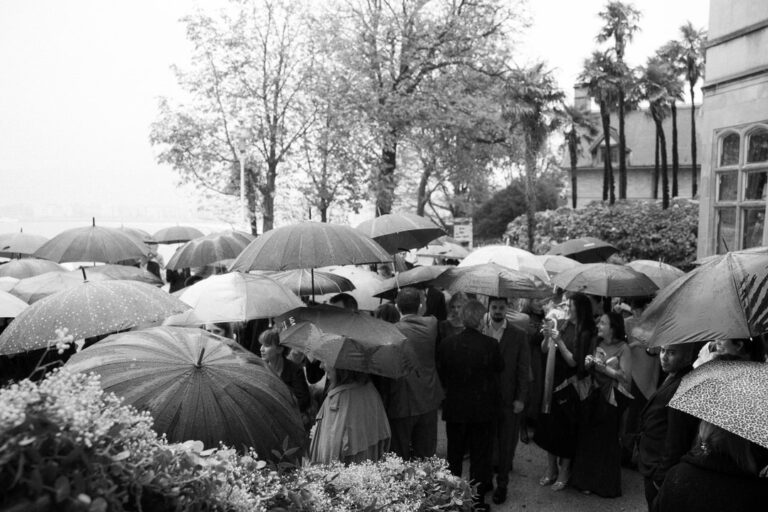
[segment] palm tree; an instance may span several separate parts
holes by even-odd
[[[583,69],[578,78],[587,88],[590,96],[597,101],[600,109],[600,114],[603,133],[605,152],[603,160],[604,166],[603,193],[603,201],[610,199],[610,204],[614,204],[616,199],[615,194],[615,185],[611,160],[610,125],[610,111],[616,104],[618,98],[616,80],[617,73],[615,72],[616,62],[610,51],[603,52],[595,51],[590,58],[585,60]]]
[[[680,31],[682,38],[682,52],[680,57],[685,67],[685,76],[688,81],[691,105],[691,148],[692,170],[692,197],[697,196],[697,173],[696,169],[697,161],[697,154],[695,122],[694,88],[699,79],[702,79],[704,74],[704,44],[706,37],[706,30],[694,28],[689,20],[686,24],[680,27]]]
[[[625,123],[626,91],[626,81],[631,75],[630,71],[624,62],[624,55],[627,43],[631,42],[635,33],[640,29],[639,22],[641,14],[633,5],[614,0],[609,2],[599,14],[604,23],[596,39],[601,43],[613,38],[616,61],[615,71],[617,72],[617,95],[619,131],[619,199],[626,199],[627,185],[626,154]]]
[[[582,142],[589,142],[597,133],[597,129],[592,118],[587,109],[579,109],[574,106],[564,104],[562,107],[563,111],[564,137],[568,149],[570,160],[570,176],[572,192],[572,207],[575,209],[577,205],[577,177],[576,170],[578,159],[578,155],[581,151]]]
[[[505,116],[510,124],[511,130],[519,132],[523,139],[524,146],[526,214],[527,216],[528,250],[533,252],[535,225],[535,212],[536,198],[535,183],[536,163],[550,134],[559,127],[562,117],[558,108],[564,97],[563,91],[558,88],[551,72],[545,69],[545,64],[540,62],[526,69],[516,69],[511,71],[507,83]]]
[[[678,82],[679,96],[672,101],[670,106],[671,110],[672,132],[672,197],[677,197],[679,194],[678,185],[679,163],[678,141],[677,114],[676,101],[683,99],[683,89],[682,78],[685,72],[685,68],[682,62],[681,56],[683,52],[682,44],[679,41],[671,40],[657,50],[656,55],[670,66]]]

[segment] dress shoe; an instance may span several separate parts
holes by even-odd
[[[507,497],[507,487],[497,487],[492,496],[492,500],[494,504],[499,504],[504,503]]]

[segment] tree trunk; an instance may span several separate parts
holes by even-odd
[[[427,202],[426,191],[429,179],[432,173],[433,169],[431,162],[425,164],[420,179],[417,191],[417,207],[416,214],[423,217],[425,213],[425,207]]]
[[[528,241],[528,251],[533,252],[534,247],[535,231],[536,192],[534,179],[536,163],[536,153],[531,146],[534,141],[528,140],[526,146],[526,154],[525,158],[526,174],[525,186],[526,206]]]
[[[572,206],[575,210],[577,206],[577,176],[576,172],[577,164],[577,145],[575,128],[569,132],[568,139],[568,146],[570,158],[570,175],[572,191]]]
[[[658,127],[656,127],[655,134],[655,150],[654,169],[652,179],[652,198],[657,201],[658,198],[658,192],[660,172],[660,157],[659,136]]]
[[[627,199],[627,177],[626,154],[625,123],[625,99],[623,89],[619,89],[619,109],[618,113],[619,129],[619,199]]]
[[[609,189],[611,198],[610,204],[615,203],[615,190],[614,186],[610,150],[610,121],[609,112],[605,101],[600,101],[600,111],[603,130],[605,151],[604,160],[604,174],[602,199],[605,201],[609,199]]]
[[[691,149],[692,171],[692,197],[697,197],[697,157],[696,134],[695,112],[694,97],[694,83],[690,83],[691,109]]]
[[[397,152],[397,147],[396,130],[391,127],[388,136],[383,143],[379,171],[375,185],[376,189],[376,216],[378,216],[391,213],[394,195],[395,183],[395,175]]]
[[[317,209],[319,209],[320,215],[320,219],[322,223],[327,223],[328,219],[327,214],[329,206],[325,204],[323,204]]]
[[[670,202],[669,177],[668,172],[667,155],[666,140],[661,119],[656,121],[659,137],[659,141],[661,161],[662,194],[662,209],[668,209]]]
[[[274,228],[274,205],[275,187],[278,161],[269,161],[267,163],[266,184],[262,187],[263,219],[263,231],[266,232]]]
[[[674,99],[671,103],[672,134],[672,198],[678,197],[678,175],[679,169],[678,146],[677,114],[677,111]]]
[[[249,225],[252,236],[258,236],[257,214],[256,216],[257,208],[257,189],[254,178],[254,171],[246,168],[245,176],[246,187],[245,191],[247,208],[249,220]]]

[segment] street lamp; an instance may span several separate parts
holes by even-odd
[[[240,167],[240,200],[241,218],[246,227],[246,231],[250,231],[249,218],[245,195],[245,162],[247,142],[247,136],[249,135],[249,131],[241,125],[237,130],[236,150]]]

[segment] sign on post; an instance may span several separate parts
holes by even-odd
[[[453,231],[453,238],[458,242],[463,244],[461,245],[466,245],[468,249],[472,250],[473,238],[473,224],[471,218],[454,218]]]

